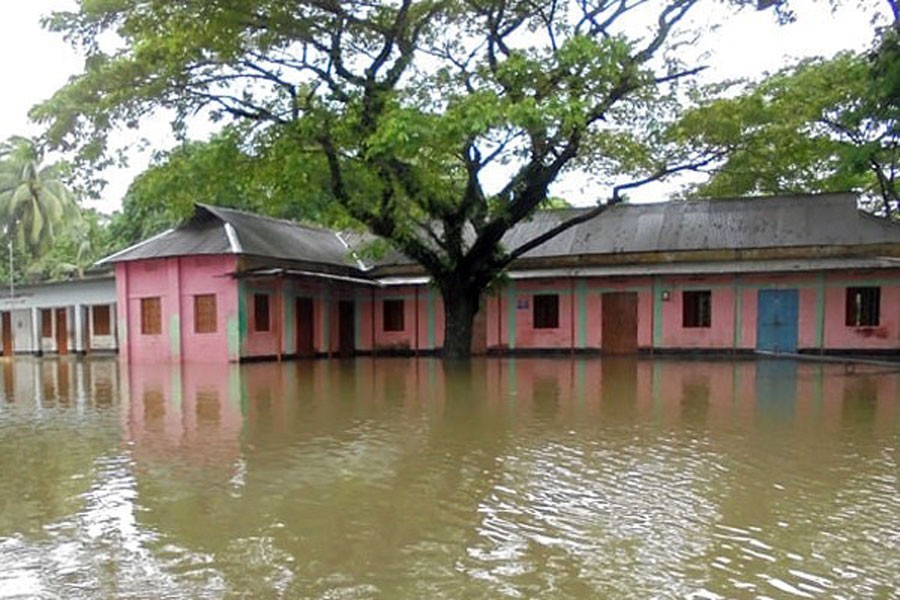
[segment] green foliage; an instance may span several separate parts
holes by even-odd
[[[900,208],[896,174],[900,165],[900,93],[900,55],[897,44],[897,28],[889,28],[882,36],[875,50],[869,54],[842,53],[831,59],[807,60],[779,72],[731,97],[721,98],[718,88],[700,101],[699,106],[684,115],[670,135],[681,144],[724,156],[709,180],[693,187],[689,194],[704,197],[720,197],[799,192],[860,191],[877,200],[877,209],[884,214],[895,214]]]
[[[478,296],[508,263],[545,239],[538,237],[517,248],[504,248],[500,242],[508,230],[546,202],[554,181],[577,168],[589,168],[613,185],[609,200],[620,201],[620,191],[672,172],[654,148],[663,140],[653,118],[671,107],[670,85],[697,72],[678,63],[670,38],[697,0],[651,3],[610,0],[489,0],[305,1],[81,0],[77,11],[56,13],[46,22],[87,54],[85,70],[31,113],[46,126],[50,143],[76,152],[76,161],[97,164],[113,160],[106,143],[113,127],[134,125],[150,113],[167,110],[176,133],[184,133],[185,119],[199,115],[234,123],[207,144],[187,144],[167,156],[133,185],[121,216],[113,223],[130,240],[177,220],[196,199],[290,217],[333,222],[351,217],[422,265],[443,293],[449,320],[456,324],[456,310],[465,312],[447,344],[451,354],[463,352]],[[650,30],[630,30],[622,25],[633,19],[654,23]],[[112,31],[121,42],[111,51],[100,42]],[[503,182],[496,193],[486,193],[484,182]],[[733,5],[752,4],[747,0],[728,0]]]
[[[70,229],[81,225],[81,215],[77,200],[62,181],[67,173],[67,166],[62,163],[41,165],[42,156],[36,144],[32,140],[14,136],[0,146],[0,226],[7,244],[12,236],[14,247],[23,254],[29,262],[37,262],[51,250],[56,241]]]

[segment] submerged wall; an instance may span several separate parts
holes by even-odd
[[[851,351],[900,352],[900,269],[885,269],[863,273],[829,272],[786,274],[609,277],[510,279],[506,285],[485,295],[482,306],[481,346],[493,352],[542,351],[610,351],[610,330],[629,320],[616,301],[624,297],[634,320],[632,333],[634,348],[643,351],[731,352],[770,348],[772,334],[777,336],[776,350],[808,352]],[[355,353],[425,353],[440,350],[444,340],[442,299],[436,289],[428,285],[379,286],[324,277],[265,277],[235,280],[231,275],[239,266],[233,256],[158,259],[118,264],[116,273],[120,307],[120,339],[129,341],[125,359],[140,362],[178,361],[223,362],[245,359],[299,356],[330,356]],[[875,288],[880,306],[876,325],[847,325],[848,288]],[[215,294],[217,314],[215,332],[197,333],[194,318],[194,298],[204,294]],[[163,326],[157,334],[141,333],[141,299],[160,297]],[[766,315],[773,298],[793,302],[793,312],[786,317]]]

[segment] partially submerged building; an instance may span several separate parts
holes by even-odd
[[[568,230],[512,263],[503,287],[485,296],[477,321],[475,350],[493,352],[538,351],[596,351],[614,353],[692,351],[731,352],[762,350],[782,352],[900,352],[900,225],[859,211],[852,194],[818,195],[614,206],[601,215]],[[119,339],[123,357],[130,361],[236,361],[259,358],[330,356],[377,352],[434,352],[443,344],[443,308],[440,296],[420,267],[396,253],[364,263],[356,252],[367,238],[199,204],[184,224],[109,257],[103,263],[115,265]],[[544,211],[513,229],[503,241],[512,249],[583,209]]]
[[[52,353],[64,355],[69,353],[114,352],[118,350],[116,323],[116,297],[114,276],[112,271],[79,279],[23,285],[0,290],[0,334],[2,355]]]

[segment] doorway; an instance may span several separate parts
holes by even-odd
[[[13,353],[13,342],[12,329],[11,312],[2,312],[2,323],[0,323],[0,327],[2,327],[2,351],[4,356],[11,356]]]
[[[68,354],[68,340],[67,317],[67,309],[63,308],[58,308],[55,310],[56,324],[55,338],[58,355],[64,355]]]
[[[307,358],[313,357],[315,353],[314,338],[314,306],[312,298],[296,297],[295,311],[296,351],[298,357]]]
[[[796,351],[798,338],[798,292],[795,288],[788,290],[759,290],[758,295],[757,326],[757,348],[764,351],[792,353]]]
[[[602,312],[601,349],[604,354],[635,354],[638,349],[638,294],[634,292],[613,292],[602,294]]]
[[[348,357],[353,356],[355,349],[355,305],[353,301],[341,300],[338,306],[338,321],[339,338],[338,355],[341,357]]]

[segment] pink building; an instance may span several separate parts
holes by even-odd
[[[900,225],[858,211],[853,194],[619,205],[530,251],[511,266],[505,287],[484,297],[474,348],[491,352],[551,351],[621,353],[648,352],[809,352],[900,353]],[[368,265],[353,253],[367,238],[198,204],[194,216],[182,225],[105,259],[115,265],[121,353],[131,362],[221,362],[263,358],[330,356],[364,353],[423,353],[439,351],[443,342],[443,308],[439,294],[419,267],[397,253]],[[542,212],[509,233],[504,242],[511,249],[582,208]]]

